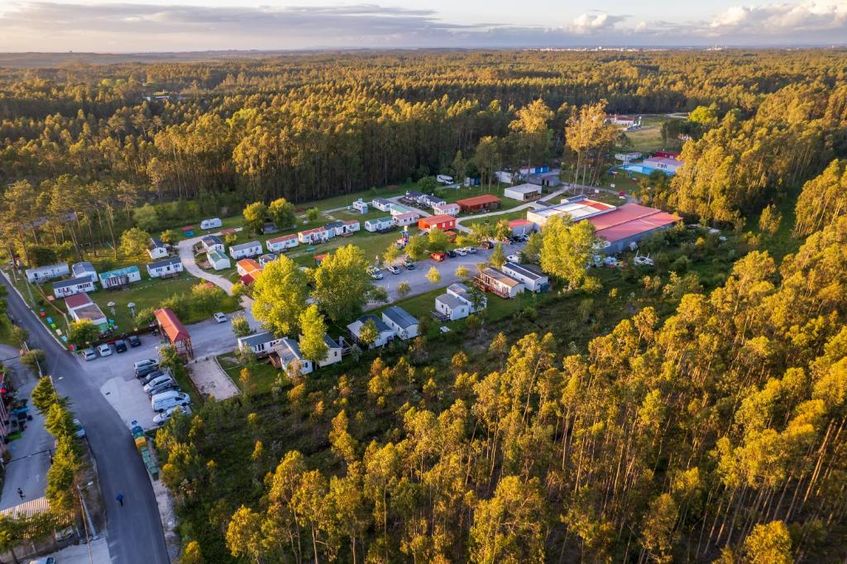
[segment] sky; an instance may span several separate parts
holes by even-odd
[[[180,0],[172,3],[159,0],[0,0],[0,52],[87,52],[118,53],[223,50],[271,50],[381,48],[555,48],[585,47],[824,46],[847,44],[847,0],[748,0],[745,4],[734,0],[693,1],[689,0],[660,0],[646,1],[598,0],[578,3],[570,0],[214,0]]]

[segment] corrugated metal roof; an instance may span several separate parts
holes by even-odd
[[[489,204],[498,203],[501,201],[498,197],[488,194],[481,195],[469,198],[457,200],[456,203],[463,207],[471,207]]]
[[[188,331],[173,311],[168,308],[162,308],[155,311],[155,317],[158,323],[169,339],[173,343],[179,341],[191,339]]]

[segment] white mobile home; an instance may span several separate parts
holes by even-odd
[[[343,226],[343,234],[349,234],[354,233],[360,231],[361,227],[361,223],[357,220],[342,220]]]
[[[528,183],[510,187],[505,189],[503,194],[505,198],[507,198],[519,201],[527,201],[541,195],[542,191],[542,186],[533,184]]]
[[[367,322],[372,322],[376,328],[377,336],[373,343],[367,346],[370,348],[378,348],[384,346],[395,338],[395,331],[387,325],[379,318],[372,314],[368,314],[361,317],[352,323],[347,325],[347,328],[356,341],[361,343],[361,335],[362,329]]]
[[[472,313],[483,310],[487,305],[487,300],[484,295],[479,295],[475,298],[472,294],[470,289],[464,284],[460,283],[454,283],[446,288],[446,293],[441,295],[436,298],[435,303],[436,312],[446,317],[450,320],[455,320],[467,317]]]
[[[419,327],[418,320],[404,309],[398,306],[390,306],[383,311],[382,318],[386,325],[391,328],[400,339],[405,340],[411,339],[418,336],[419,332]]]
[[[391,202],[388,200],[380,198],[375,198],[371,203],[372,207],[384,212],[388,212],[391,206]]]
[[[221,251],[213,250],[206,253],[207,260],[212,268],[217,271],[231,268],[231,262],[228,256]]]
[[[299,368],[300,375],[306,375],[313,372],[314,368],[311,360],[305,358],[300,350],[298,342],[285,336],[279,342],[274,348],[274,352],[279,356],[280,363],[284,371],[288,372],[290,367],[296,363]]]
[[[547,276],[533,267],[524,265],[517,264],[512,262],[508,262],[503,265],[502,270],[505,274],[524,284],[529,291],[536,292],[542,292],[547,290],[550,284],[548,276]]]
[[[136,266],[129,266],[123,268],[117,269],[99,274],[99,278],[101,285],[104,289],[117,288],[141,281],[141,274],[140,269]]]
[[[479,272],[477,279],[486,291],[489,291],[505,299],[511,299],[524,292],[526,288],[524,284],[513,278],[494,268],[488,267]]]
[[[334,221],[325,225],[324,228],[326,230],[328,238],[334,238],[334,237],[343,235],[345,232],[344,228],[344,224],[340,221]]]
[[[289,234],[269,239],[266,243],[267,249],[272,252],[277,253],[299,246],[298,238],[297,234]]]
[[[73,278],[88,278],[93,282],[97,282],[97,273],[92,263],[87,261],[82,261],[72,265],[71,272]]]
[[[94,283],[89,277],[85,276],[85,277],[74,278],[57,282],[53,284],[53,291],[54,295],[57,299],[80,293],[94,292],[96,288]]]
[[[299,242],[303,244],[315,244],[325,242],[334,236],[329,233],[324,227],[320,227],[303,231],[302,231],[297,234]]]
[[[396,225],[400,227],[415,225],[420,217],[420,213],[412,211],[392,216],[393,220]]]
[[[383,231],[391,229],[395,225],[393,217],[383,217],[365,221],[364,227],[366,231],[372,232],[376,232]]]
[[[200,225],[201,229],[206,230],[218,228],[222,227],[222,220],[216,217],[214,218],[209,218],[202,220]]]
[[[231,246],[229,251],[230,255],[233,259],[239,259],[247,257],[252,257],[260,255],[263,253],[263,248],[260,241],[256,240],[238,245]]]
[[[168,248],[160,239],[156,238],[151,238],[148,244],[148,248],[147,252],[151,259],[155,260],[160,259],[167,257],[169,253]]]
[[[65,276],[69,275],[70,271],[67,263],[57,263],[57,264],[41,266],[28,269],[25,272],[27,279],[30,283],[40,283]]]
[[[369,205],[360,198],[354,202],[353,202],[351,206],[353,210],[357,211],[362,214],[367,214],[369,210]]]
[[[172,257],[147,264],[146,267],[148,274],[151,278],[166,278],[176,276],[184,271],[184,266],[179,257]]]
[[[437,215],[450,215],[455,217],[459,215],[461,209],[459,205],[455,203],[444,203],[433,206],[433,212]]]
[[[225,252],[225,247],[223,242],[220,237],[213,235],[207,235],[202,238],[201,241],[203,249],[208,253],[212,251],[216,251],[221,253]]]
[[[237,345],[240,350],[247,350],[251,351],[258,356],[266,356],[272,352],[274,348],[283,340],[276,337],[270,332],[262,332],[242,337],[237,338]]]
[[[340,362],[342,359],[342,346],[326,334],[324,340],[328,347],[327,354],[324,359],[318,362],[318,367],[323,367]]]

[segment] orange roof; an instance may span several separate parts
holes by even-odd
[[[509,226],[512,227],[530,224],[532,224],[532,222],[525,219],[514,219],[509,222]]]
[[[162,308],[156,310],[154,314],[158,324],[172,343],[185,340],[190,340],[190,335],[188,331],[173,311],[168,308]]]
[[[297,238],[297,234],[287,234],[289,235],[284,235],[280,236],[270,239],[266,242],[271,243],[281,242]]]
[[[436,225],[447,222],[455,222],[456,218],[450,215],[434,215],[419,219],[419,224],[432,225]]]
[[[457,200],[456,203],[463,207],[472,207],[496,203],[498,203],[502,200],[494,195],[486,194],[481,195],[465,199]]]
[[[248,274],[252,274],[257,273],[262,271],[262,268],[256,260],[247,258],[249,259],[242,259],[237,262],[237,266],[244,270]]]

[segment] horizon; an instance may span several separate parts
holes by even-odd
[[[457,6],[444,0],[427,0],[403,4],[312,0],[278,1],[268,5],[249,0],[236,5],[233,0],[182,0],[178,4],[151,0],[124,2],[115,0],[22,0],[0,7],[0,53],[88,53],[92,54],[197,53],[216,51],[293,51],[433,49],[590,49],[602,46],[614,49],[793,48],[827,48],[847,45],[847,0],[797,0],[789,2],[716,0],[708,6],[683,6],[668,0],[659,0],[633,7],[618,0],[601,0],[588,9],[547,0],[528,0],[517,14],[512,3],[502,0],[470,0]]]

